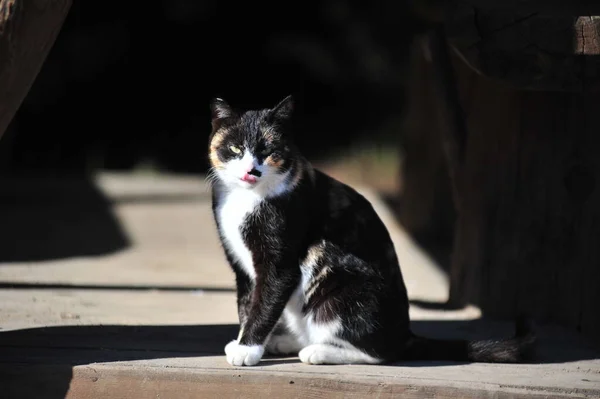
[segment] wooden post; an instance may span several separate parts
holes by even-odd
[[[454,195],[450,181],[444,150],[444,146],[440,139],[440,131],[445,128],[441,118],[432,117],[432,110],[439,110],[441,102],[432,84],[434,74],[432,66],[424,54],[425,37],[413,43],[410,60],[410,78],[408,92],[409,99],[401,145],[404,149],[401,168],[402,178],[400,195],[402,200],[397,204],[397,214],[404,227],[420,244],[431,252],[442,254],[451,240],[455,216],[453,200]],[[447,267],[450,261],[446,258],[437,260],[442,266]]]
[[[72,0],[0,0],[0,139],[29,90],[58,34],[70,7]]]
[[[470,135],[459,188],[462,206],[459,211],[452,263],[452,282],[451,297],[454,302],[476,302],[487,314],[503,317],[512,317],[520,311],[527,311],[540,320],[557,322],[574,328],[597,340],[600,336],[600,314],[597,310],[600,296],[600,248],[596,244],[600,236],[600,191],[597,183],[600,178],[600,159],[597,154],[600,143],[600,121],[597,116],[600,105],[598,93],[533,92],[514,90],[480,77],[473,77],[469,98],[464,100]]]
[[[443,85],[449,83],[448,78],[436,83],[438,100],[447,103],[430,110],[439,120],[456,123],[449,110],[455,109],[463,113],[463,124],[438,124],[438,142],[450,142],[447,160],[449,174],[452,179],[457,215],[450,271],[451,285],[449,306],[457,306],[470,302],[479,305],[486,315],[510,319],[522,312],[530,312],[538,321],[559,323],[579,331],[600,345],[600,288],[600,247],[595,244],[600,238],[600,116],[600,17],[576,15],[586,6],[581,2],[564,3],[537,1],[521,1],[513,8],[494,7],[491,2],[473,0],[456,7],[446,15],[445,30],[454,55],[455,82],[458,92],[455,99],[444,97]],[[432,61],[439,68],[439,53],[431,42]]]

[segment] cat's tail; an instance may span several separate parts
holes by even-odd
[[[413,336],[409,341],[402,356],[403,360],[438,360],[461,361],[493,363],[517,363],[529,359],[532,355],[536,338],[532,321],[526,317],[522,316],[517,319],[515,335],[511,338],[496,340],[479,340],[475,341],[459,340],[438,340],[417,336]]]

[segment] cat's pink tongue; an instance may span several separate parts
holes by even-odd
[[[257,179],[254,175],[251,175],[247,173],[245,173],[243,177],[240,179],[242,180],[249,183],[253,183],[252,184],[256,183]]]

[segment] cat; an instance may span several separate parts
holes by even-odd
[[[466,341],[435,340],[417,336],[411,332],[407,292],[390,235],[370,203],[355,190],[312,167],[293,143],[293,97],[288,96],[271,109],[235,111],[225,100],[218,98],[211,101],[212,129],[209,139],[209,157],[213,215],[225,255],[236,276],[238,314],[240,325],[239,336],[225,346],[227,363],[236,366],[251,366],[259,363],[265,352],[276,355],[297,355],[302,362],[310,364],[376,364],[404,360],[441,360],[487,362],[520,362],[535,338],[528,323],[518,321],[516,337],[500,340]]]

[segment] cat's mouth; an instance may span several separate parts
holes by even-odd
[[[256,184],[258,182],[258,178],[255,176],[251,174],[246,173],[239,179],[242,181],[252,185]]]

